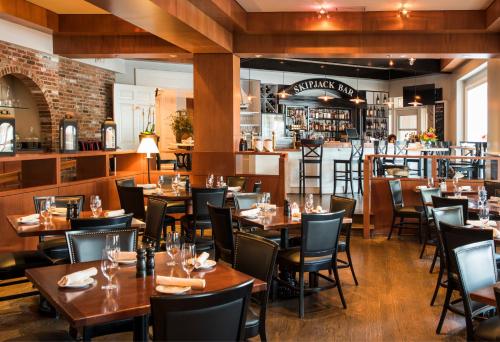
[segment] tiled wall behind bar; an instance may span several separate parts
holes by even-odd
[[[57,150],[59,138],[58,133],[58,126],[61,119],[68,114],[73,114],[78,121],[79,127],[79,139],[100,139],[100,123],[108,116],[112,115],[112,89],[115,78],[115,73],[66,58],[41,52],[0,41],[0,77],[9,74],[13,74],[23,81],[28,87],[34,96],[38,105],[41,118],[41,138],[45,146],[53,150]]]

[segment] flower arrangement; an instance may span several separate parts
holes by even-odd
[[[176,136],[176,141],[180,142],[184,135],[192,136],[193,131],[193,127],[190,119],[186,111],[180,110],[175,112],[176,113],[174,118],[171,123],[171,127],[173,131]]]
[[[437,136],[435,132],[435,129],[431,127],[428,130],[421,134],[420,138],[421,140],[422,141],[427,143],[432,142],[436,142],[437,140]]]

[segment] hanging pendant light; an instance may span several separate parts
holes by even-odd
[[[391,107],[395,104],[394,103],[391,98],[390,95],[391,76],[391,71],[389,68],[389,81],[388,88],[389,90],[387,95],[384,95],[384,99],[383,104],[389,106],[387,107]],[[385,97],[386,96],[388,97]]]
[[[417,86],[416,81],[417,83],[416,76],[417,78],[416,70],[416,69],[414,70],[415,76],[414,81],[415,79],[414,86],[414,97],[413,101],[408,103],[410,105],[414,107],[422,106],[422,104],[420,101],[419,103],[420,97],[416,95],[418,94],[416,92]]]
[[[282,83],[283,87],[282,91],[278,93],[278,96],[283,99],[286,99],[290,94],[287,93],[285,89],[285,73],[283,70],[282,76],[283,74]]]
[[[356,93],[356,98],[354,98],[350,99],[350,101],[355,103],[356,104],[364,103],[365,101],[365,100],[359,97],[359,67],[357,70],[357,76]]]
[[[327,94],[326,88],[324,91],[324,94],[317,97],[317,98],[326,102],[333,99],[334,97]],[[326,81],[326,72],[324,72],[324,81]],[[324,68],[323,65],[322,68]]]
[[[247,99],[250,103],[254,97],[255,98],[256,97],[250,94],[251,90],[250,79],[251,79],[250,77],[251,69],[249,66],[248,71],[248,92]]]

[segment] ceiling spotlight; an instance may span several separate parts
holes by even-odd
[[[391,55],[387,55],[387,57],[389,60],[388,64],[391,68],[392,67],[394,66],[394,62],[391,57]]]
[[[409,11],[406,3],[402,3],[399,8],[398,13],[398,17],[403,18],[409,18],[410,16],[410,11]]]
[[[324,17],[327,19],[330,19],[330,15],[327,10],[323,7],[319,7],[321,8],[317,11],[318,15],[317,14],[318,19],[320,19]]]

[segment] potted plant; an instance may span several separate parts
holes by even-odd
[[[190,119],[185,110],[180,110],[175,112],[175,116],[171,124],[171,127],[175,135],[177,143],[181,143],[182,139],[186,139],[193,135],[193,127]]]
[[[437,141],[437,136],[434,128],[430,127],[428,130],[423,133],[422,134],[420,137],[422,142],[429,148],[432,143]]]
[[[139,135],[140,140],[142,140],[142,138],[147,136],[152,137],[154,138],[156,143],[158,143],[158,137],[156,136],[155,129],[155,110],[153,107],[149,107],[147,117],[148,119],[146,127]],[[142,112],[143,110],[143,116],[145,116],[145,111],[143,107]]]

